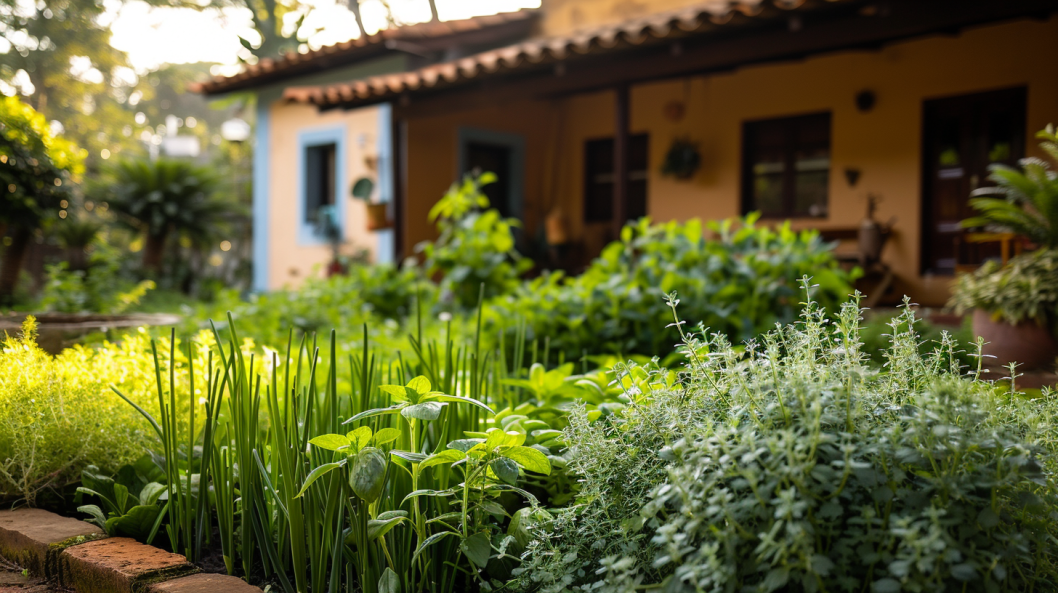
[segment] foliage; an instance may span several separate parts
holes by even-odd
[[[40,306],[45,311],[51,312],[72,313],[90,312],[108,314],[119,314],[136,305],[144,295],[155,287],[155,282],[146,279],[135,284],[121,277],[122,250],[108,243],[105,239],[95,241],[91,247],[86,270],[71,270],[68,261],[49,266],[46,271],[47,277]]]
[[[989,226],[1024,236],[1044,248],[1058,249],[1058,174],[1047,161],[1036,158],[1021,159],[1021,171],[998,163],[992,166],[990,179],[998,185],[975,190],[972,195],[997,197],[975,197],[969,202],[981,214],[963,222],[966,227]],[[1042,140],[1041,149],[1053,159],[1058,162],[1058,137],[1052,124],[1036,135]]]
[[[1058,334],[1058,297],[1058,249],[1043,249],[1038,251],[1017,256],[1009,260],[1005,266],[993,261],[987,262],[974,272],[960,275],[949,304],[961,313],[974,309],[981,309],[991,314],[994,318],[1013,324],[1030,321],[1051,327]]]
[[[685,380],[674,389],[628,391],[629,405],[620,416],[593,423],[584,411],[570,416],[568,464],[583,477],[583,490],[571,506],[552,512],[551,522],[539,527],[521,575],[523,589],[536,591],[629,591],[658,588],[667,591],[1021,591],[1048,588],[1058,576],[1055,467],[1058,444],[1052,431],[1056,410],[1053,394],[1031,401],[981,380],[979,368],[964,379],[950,337],[928,355],[920,355],[914,315],[908,308],[893,336],[883,372],[868,368],[859,338],[859,308],[852,301],[834,318],[809,302],[797,324],[771,331],[739,353],[721,336],[684,335]]]
[[[71,184],[83,171],[81,150],[63,138],[53,135],[45,117],[16,97],[0,97],[0,183],[3,187],[3,207],[0,211],[0,222],[25,225],[36,229],[47,214],[59,211],[61,200],[70,198]]]
[[[850,275],[839,269],[828,248],[814,231],[795,232],[786,224],[774,230],[754,225],[756,217],[752,216],[739,223],[733,220],[703,224],[697,220],[653,225],[645,218],[622,229],[621,240],[610,244],[582,275],[570,278],[554,272],[523,284],[512,295],[492,300],[492,323],[511,332],[510,319],[526,318],[529,339],[549,340],[550,349],[562,353],[565,360],[578,360],[586,353],[667,355],[677,335],[667,326],[669,315],[662,296],[673,290],[685,295],[686,313],[712,331],[725,333],[734,343],[753,338],[777,324],[794,320],[798,307],[796,283],[803,275],[812,275],[820,286],[818,299],[827,307],[833,307],[850,292]],[[706,228],[718,237],[713,241],[703,237]]]
[[[119,215],[119,219],[144,236],[144,267],[156,270],[161,266],[167,243],[171,238],[178,238],[192,245],[201,246],[212,244],[231,217],[240,211],[237,205],[216,195],[220,182],[211,169],[181,160],[160,159],[156,160],[127,160],[119,162],[110,170],[107,184],[97,188],[96,195],[109,203],[110,209]]]
[[[461,182],[454,183],[445,195],[430,211],[429,220],[437,224],[439,237],[435,242],[422,242],[416,248],[424,254],[427,274],[443,274],[440,282],[441,302],[466,310],[472,309],[478,305],[482,290],[486,299],[513,291],[518,282],[519,276],[531,267],[531,263],[516,252],[512,228],[519,223],[513,219],[503,219],[497,210],[489,208],[489,201],[480,188],[497,180],[493,173],[484,173],[478,176],[467,174]]]
[[[250,576],[261,575],[284,591],[335,590],[342,585],[354,590],[461,591],[478,584],[501,585],[518,560],[510,553],[532,517],[510,518],[535,497],[522,488],[534,475],[545,479],[551,473],[553,430],[541,432],[525,416],[496,421],[488,401],[542,404],[507,393],[498,357],[481,350],[480,337],[460,347],[447,334],[443,347],[413,339],[415,359],[386,360],[367,343],[340,365],[335,333],[324,352],[308,336],[281,355],[270,350],[262,365],[242,344],[231,318],[226,333],[185,345],[185,359],[200,364],[207,351],[205,366],[166,377],[161,358],[156,372],[157,406],[148,412],[119,389],[115,390],[142,414],[159,439],[155,453],[164,472],[164,494],[156,498],[156,523],[150,526],[147,511],[140,511],[148,484],[123,487],[129,495],[111,495],[86,485],[108,510],[84,505],[83,511],[110,528],[126,522],[149,537],[163,526],[172,548],[197,561],[207,545],[220,545],[228,572]],[[178,344],[171,339],[169,370],[178,368]]]
[[[128,335],[121,345],[105,343],[100,349],[73,348],[55,358],[39,349],[35,344],[36,322],[29,318],[24,325],[22,337],[7,336],[0,344],[0,501],[7,503],[21,499],[32,506],[46,490],[58,489],[77,480],[83,468],[92,462],[112,471],[141,455],[148,436],[142,429],[133,411],[105,396],[110,384],[120,385],[140,405],[151,408],[146,389],[153,374],[153,362],[144,347],[150,344],[145,334]]]

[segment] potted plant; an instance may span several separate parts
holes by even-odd
[[[973,333],[985,338],[984,354],[996,357],[989,362],[1001,365],[1017,362],[1030,369],[1053,367],[1058,356],[1058,343],[1055,338],[1058,328],[1058,249],[1043,249],[1015,257],[1002,266],[996,262],[989,262],[974,272],[960,276],[950,304],[960,313],[973,310]]]
[[[388,217],[388,204],[382,203],[372,202],[371,197],[374,191],[374,181],[368,177],[362,177],[356,181],[353,185],[351,193],[353,198],[363,201],[366,205],[367,217],[367,229],[370,231],[385,229],[391,226]]]
[[[1021,235],[1039,247],[1039,251],[1018,256],[1001,266],[994,262],[988,263],[976,271],[959,278],[950,304],[959,312],[974,310],[973,332],[988,341],[984,353],[996,357],[994,361],[1003,364],[1016,361],[1028,367],[1053,366],[1058,349],[1055,339],[1058,320],[1058,174],[1046,160],[1027,157],[1020,162],[1021,170],[998,164],[992,166],[990,178],[997,185],[976,190],[970,203],[980,214],[963,222],[964,227],[984,227]],[[1052,124],[1037,134],[1044,152],[1058,162],[1058,137]]]

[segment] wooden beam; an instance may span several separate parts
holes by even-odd
[[[408,168],[407,133],[408,128],[407,120],[394,115],[391,120],[392,157],[393,193],[394,241],[394,263],[400,265],[403,261],[407,252],[404,245],[406,235],[407,173]]]
[[[861,49],[877,49],[895,41],[960,30],[967,27],[1018,18],[1035,18],[1058,11],[1055,0],[1005,0],[1001,2],[978,0],[893,0],[884,15],[864,15],[858,10],[836,10],[804,13],[799,30],[791,31],[786,20],[772,19],[726,32],[722,26],[711,34],[681,39],[678,55],[665,43],[564,60],[560,71],[551,63],[497,75],[482,75],[470,81],[409,94],[397,109],[408,118],[426,117],[529,99],[538,99],[603,90],[621,84],[632,84],[730,70],[747,65],[797,59],[828,52]],[[386,101],[387,96],[343,105],[348,108]],[[860,8],[860,3],[839,4],[834,7]]]
[[[629,85],[618,85],[614,91],[615,122],[613,163],[614,171],[612,222],[614,235],[612,240],[618,240],[623,226],[628,219],[628,180],[629,158]]]

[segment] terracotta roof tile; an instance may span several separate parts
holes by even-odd
[[[329,92],[307,92],[305,88],[289,88],[283,97],[288,101],[312,103],[324,107],[354,103],[374,103],[390,100],[407,92],[434,88],[476,78],[485,74],[494,74],[542,63],[566,60],[573,54],[581,55],[646,44],[650,42],[709,30],[759,16],[767,9],[794,10],[806,5],[806,0],[706,0],[694,6],[581,30],[563,36],[533,39],[505,47],[484,52],[451,62],[431,65],[406,73],[368,78],[354,101],[347,99],[331,99],[337,95]],[[326,86],[327,90],[348,88],[362,83],[350,82]],[[824,0],[828,2],[839,2],[843,0]]]
[[[300,74],[306,66],[325,61],[337,56],[353,58],[357,54],[368,55],[385,49],[388,41],[420,41],[470,33],[497,26],[526,21],[535,17],[539,12],[535,9],[522,9],[516,11],[449,21],[419,23],[381,30],[375,34],[322,47],[305,53],[289,52],[277,58],[262,58],[255,64],[247,65],[243,71],[231,76],[216,76],[205,81],[191,85],[191,91],[209,94],[220,93],[252,86],[255,81],[268,76],[277,77]]]

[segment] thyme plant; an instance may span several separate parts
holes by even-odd
[[[1055,394],[1030,400],[960,365],[957,344],[948,336],[923,356],[911,308],[893,322],[884,367],[872,370],[859,340],[860,312],[855,299],[831,317],[809,300],[796,324],[778,328],[736,350],[720,335],[686,331],[678,320],[686,362],[678,388],[627,390],[624,412],[592,423],[583,409],[573,414],[566,435],[568,465],[582,476],[582,489],[574,503],[537,524],[517,584],[525,591],[849,591],[882,593],[940,591],[1051,591],[1058,582],[1058,502],[1055,480]]]

